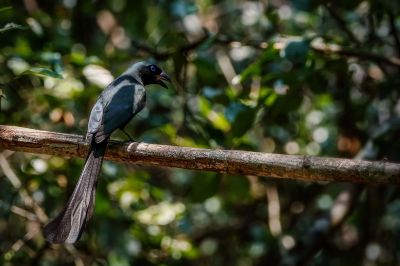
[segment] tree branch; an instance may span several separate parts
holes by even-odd
[[[397,67],[400,67],[400,58],[396,57],[391,57],[391,58],[383,56],[379,54],[373,53],[366,51],[354,49],[346,48],[325,44],[323,45],[311,45],[311,49],[315,51],[316,52],[329,55],[330,54],[335,54],[340,55],[346,57],[353,57],[361,59],[373,61],[379,63],[383,63]]]
[[[361,60],[368,60],[380,64],[382,63],[396,67],[400,67],[400,58],[395,56],[391,57],[386,57],[380,54],[375,53],[360,49],[343,47],[335,44],[312,42],[310,48],[315,52],[326,55],[336,55],[346,57],[352,57],[357,58]],[[230,38],[226,36],[217,36],[216,41],[221,44],[228,45],[234,43],[239,44],[242,46],[250,46],[256,49],[265,49],[269,44],[264,41],[251,40],[243,41],[239,41]],[[284,38],[280,38],[282,39],[274,43],[277,49],[281,49],[285,47],[285,43],[289,40]]]
[[[396,24],[395,20],[396,20],[395,16],[393,12],[389,10],[388,13],[389,17],[389,21],[390,29],[392,35],[396,46],[397,48],[397,53],[399,57],[400,55],[400,39],[398,35],[397,29],[396,28]]]
[[[105,159],[115,161],[143,165],[173,167],[188,169],[210,171],[234,174],[265,176],[280,178],[290,178],[308,181],[333,181],[400,184],[400,164],[391,163],[383,161],[377,162],[323,157],[301,156],[274,154],[234,150],[215,150],[133,142],[125,143],[111,141],[108,146]],[[83,136],[44,131],[4,125],[0,125],[0,148],[33,153],[47,154],[59,156],[76,156],[85,158],[88,147]]]
[[[400,67],[400,58],[395,56],[390,58],[376,53],[369,52],[364,50],[341,47],[336,45],[331,45],[327,44],[321,45],[315,45],[311,44],[311,49],[321,54],[330,55],[334,54],[346,57],[354,57],[363,60],[369,60],[380,64],[382,63],[396,67]],[[204,43],[211,37],[210,33],[205,30],[204,35],[200,39],[177,48],[173,50],[159,51],[140,41],[134,40],[131,41],[132,46],[139,50],[149,54],[158,60],[166,60],[176,53],[182,53],[184,54],[196,49]],[[241,41],[237,40],[218,34],[213,35],[214,41],[220,44],[227,45],[234,43],[238,43],[243,46],[250,46],[256,49],[264,49],[268,46],[268,42],[253,40]]]
[[[302,235],[301,239],[298,240],[298,248],[296,248],[291,252],[294,259],[295,263],[291,262],[290,264],[284,262],[280,265],[308,265],[315,256],[331,238],[333,233],[338,230],[352,213],[362,191],[362,187],[352,184],[348,184],[346,188],[342,190],[336,198],[329,212],[324,213],[321,217],[315,217],[315,221],[310,227],[308,231]]]
[[[158,51],[150,46],[140,41],[132,39],[131,42],[132,46],[137,49],[145,52],[153,56],[155,59],[160,60],[165,60],[177,53],[180,53],[185,54],[195,49],[205,42],[210,36],[209,32],[206,30],[204,30],[204,34],[202,37],[195,41],[191,43],[186,44],[173,50]]]
[[[351,41],[357,45],[355,46],[361,46],[361,43],[350,29],[349,30],[348,24],[338,13],[332,6],[331,3],[329,3],[324,5],[332,17],[337,23],[342,31],[345,32]]]

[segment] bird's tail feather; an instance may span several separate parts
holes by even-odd
[[[73,192],[65,206],[58,216],[48,223],[43,230],[45,236],[48,241],[52,243],[75,243],[80,237],[86,224],[91,217],[93,212],[95,199],[95,192],[97,180],[101,167],[104,155],[108,141],[106,140],[98,144],[93,141],[90,148],[85,164],[78,181]]]

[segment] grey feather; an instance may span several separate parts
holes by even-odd
[[[106,149],[107,141],[100,144],[93,144],[91,148],[78,182],[70,198],[63,209],[58,216],[44,227],[44,234],[47,240],[52,243],[73,243],[78,240],[87,222],[90,218],[92,214],[94,205],[95,197],[96,180],[101,168],[103,157]]]

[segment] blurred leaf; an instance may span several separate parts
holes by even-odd
[[[11,6],[7,6],[5,7],[0,8],[0,13],[5,12],[13,9],[12,8]]]
[[[33,67],[28,70],[25,71],[21,74],[19,75],[33,75],[43,77],[50,77],[58,79],[63,79],[62,75],[49,69],[40,67]]]
[[[218,84],[217,73],[218,73],[216,67],[214,63],[208,60],[199,57],[193,62],[196,66],[197,72],[198,77],[201,82],[210,86],[213,86],[213,84]]]
[[[214,102],[225,102],[229,101],[229,99],[226,94],[227,92],[227,91],[220,88],[215,88],[207,86],[203,88],[202,92],[205,98],[206,97],[208,99],[213,101]]]
[[[177,76],[180,73],[182,73],[183,69],[185,66],[185,58],[183,54],[181,53],[174,53],[173,56],[174,69],[175,69]]]
[[[192,188],[190,192],[190,199],[195,202],[201,202],[210,197],[216,194],[221,179],[219,175],[215,173],[205,172],[204,172],[200,174],[197,174],[192,185]]]
[[[214,44],[215,46],[215,42],[217,39],[217,35],[215,34],[210,34],[208,38],[200,45],[199,50],[206,50],[213,46]]]
[[[86,61],[86,58],[84,54],[82,53],[76,52],[72,52],[70,55],[70,59],[74,64],[81,65],[81,66],[85,65]]]
[[[274,103],[271,107],[271,109],[275,112],[286,114],[290,111],[297,110],[302,103],[304,97],[300,97],[299,92],[290,89],[288,94],[286,95],[280,95],[275,100],[274,98]]]
[[[256,109],[245,105],[240,103],[232,103],[225,109],[225,114],[229,121],[231,125],[231,132],[234,137],[240,137],[248,131],[252,127],[255,117]]]
[[[112,206],[109,198],[107,193],[107,197],[104,197],[104,194],[98,193],[96,196],[96,198],[95,211],[96,215],[108,216],[106,215],[110,216],[111,212],[113,212],[115,208]]]
[[[284,57],[292,62],[297,63],[304,63],[307,57],[309,50],[309,41],[301,40],[303,41],[292,41],[288,43],[283,51],[283,55]]]
[[[250,76],[259,75],[261,74],[261,66],[259,61],[248,66],[245,70],[241,72],[240,77],[240,81],[242,82],[248,79]]]
[[[279,55],[278,50],[273,47],[273,43],[269,43],[267,47],[263,52],[261,56],[262,57],[257,58],[255,62],[251,64],[244,70],[240,73],[240,78],[241,82],[242,82],[248,79],[249,77],[254,76],[260,76],[262,75],[264,81],[266,75],[270,77],[272,73],[265,73],[265,71],[264,64],[268,62],[276,60]]]
[[[250,184],[247,178],[243,176],[234,175],[230,175],[225,177],[227,178],[224,180],[224,184],[223,191],[228,197],[231,201],[235,201],[239,200],[242,202],[246,199],[248,199],[250,195]]]
[[[128,266],[130,265],[129,260],[127,257],[120,254],[119,253],[121,252],[111,252],[108,256],[108,264],[111,266]]]
[[[267,89],[267,92],[265,96],[263,97],[265,106],[270,106],[274,105],[275,102],[278,98],[278,94],[276,93],[271,89]]]
[[[218,112],[212,111],[207,116],[210,121],[215,128],[225,132],[229,131],[231,127],[231,125],[227,120],[223,114]]]
[[[198,100],[199,110],[203,116],[207,116],[211,109],[211,107],[209,103],[206,99],[202,97],[198,97]]]
[[[20,29],[22,30],[27,29],[27,27],[20,25],[19,25],[15,23],[8,23],[2,28],[0,28],[0,33],[3,33],[10,30]]]

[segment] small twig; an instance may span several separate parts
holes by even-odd
[[[19,189],[21,186],[21,182],[14,172],[11,168],[3,154],[0,154],[0,167],[2,170],[4,174],[8,179],[12,185],[15,189]]]
[[[303,239],[307,239],[306,243],[300,249],[292,251],[295,255],[296,261],[295,265],[308,265],[307,263],[323,248],[323,244],[330,240],[326,238],[334,233],[345,223],[347,219],[353,212],[363,190],[363,186],[352,184],[346,184],[346,186],[336,198],[330,210],[316,220],[314,224],[304,237]],[[370,156],[367,151],[375,140],[379,139],[390,131],[396,128],[400,125],[400,119],[394,119],[396,120],[389,121],[383,124],[374,131],[366,145],[354,158],[364,159]],[[312,238],[312,242],[308,240]]]
[[[13,186],[18,192],[25,205],[33,209],[34,212],[39,221],[42,223],[46,222],[48,218],[44,211],[22,186],[22,184],[20,180],[13,170],[12,169],[10,165],[1,152],[0,154],[0,167],[4,174]]]
[[[324,5],[332,17],[337,23],[342,31],[346,33],[349,38],[357,47],[361,46],[361,43],[354,34],[348,27],[348,24],[338,13],[331,5],[330,3]]]
[[[19,207],[14,205],[14,206],[11,207],[11,212],[12,212],[18,215],[27,219],[28,220],[38,222],[38,220],[37,216],[33,213]]]
[[[319,53],[329,55],[335,54],[346,57],[354,57],[363,60],[369,60],[375,62],[382,67],[381,64],[387,64],[396,67],[400,67],[400,57],[393,57],[389,58],[378,54],[362,50],[342,47],[335,45],[335,49],[332,45],[316,46],[311,44],[311,49]],[[210,34],[206,32],[203,37],[196,41],[170,51],[158,51],[145,44],[142,42],[135,40],[132,41],[132,45],[136,48],[149,54],[156,58],[158,60],[166,60],[176,53],[180,52],[184,54],[196,49],[207,40],[210,38]],[[214,37],[215,42],[225,45],[233,44],[243,46],[248,46],[262,50],[268,47],[268,43],[264,41],[250,40],[240,41],[224,36],[216,34]]]
[[[74,257],[74,261],[76,266],[84,266],[85,264],[78,250],[71,244],[67,244],[63,246],[65,247],[64,248]]]
[[[312,44],[311,49],[316,52],[329,55],[329,54],[333,54],[340,55],[346,57],[355,57],[360,59],[373,61],[379,63],[384,63],[392,66],[399,67],[400,67],[400,58],[392,57],[393,58],[388,58],[384,56],[377,54],[361,50],[352,49],[335,46],[336,47],[326,45],[322,46],[324,47],[313,45]]]
[[[199,39],[191,43],[186,44],[173,50],[162,51],[158,51],[154,49],[148,45],[140,41],[132,39],[131,42],[132,46],[133,46],[137,49],[145,52],[153,56],[155,59],[160,60],[165,60],[177,53],[180,53],[185,54],[191,51],[196,49],[202,44],[209,38],[209,34],[208,31],[204,30],[204,35]]]
[[[11,247],[10,249],[16,252],[19,250],[30,240],[38,233],[40,232],[39,227],[36,228],[32,230],[32,229],[26,233],[22,239],[18,239]],[[34,251],[28,247],[29,252],[34,254]]]
[[[274,237],[279,236],[282,232],[282,228],[280,219],[280,205],[278,189],[277,189],[276,185],[270,184],[272,185],[266,185],[265,188],[265,192],[267,200],[268,220],[268,224],[271,234],[271,235],[276,236]]]
[[[395,21],[395,17],[392,11],[389,10],[388,12],[389,18],[389,23],[391,31],[391,33],[395,42],[395,44],[397,48],[397,53],[400,58],[400,40],[396,27]]]
[[[351,214],[362,191],[362,187],[351,184],[347,184],[347,188],[342,191],[337,197],[329,213],[324,216],[317,218],[306,234],[302,237],[304,246],[302,247],[300,252],[295,252],[299,250],[293,250],[293,254],[296,262],[290,265],[296,265],[300,266],[305,265],[309,265],[310,261],[326,242],[328,237],[340,228],[340,227],[347,219]],[[283,265],[287,265],[284,262]]]
[[[167,52],[160,52],[156,50],[144,43],[140,41],[133,39],[131,41],[132,46],[133,46],[137,49],[152,55],[155,59],[160,60],[164,60],[169,57],[169,53]]]
[[[369,44],[374,42],[379,41],[379,38],[377,38],[376,33],[374,17],[373,12],[372,10],[369,10],[367,15],[368,27],[368,36],[367,43]]]

